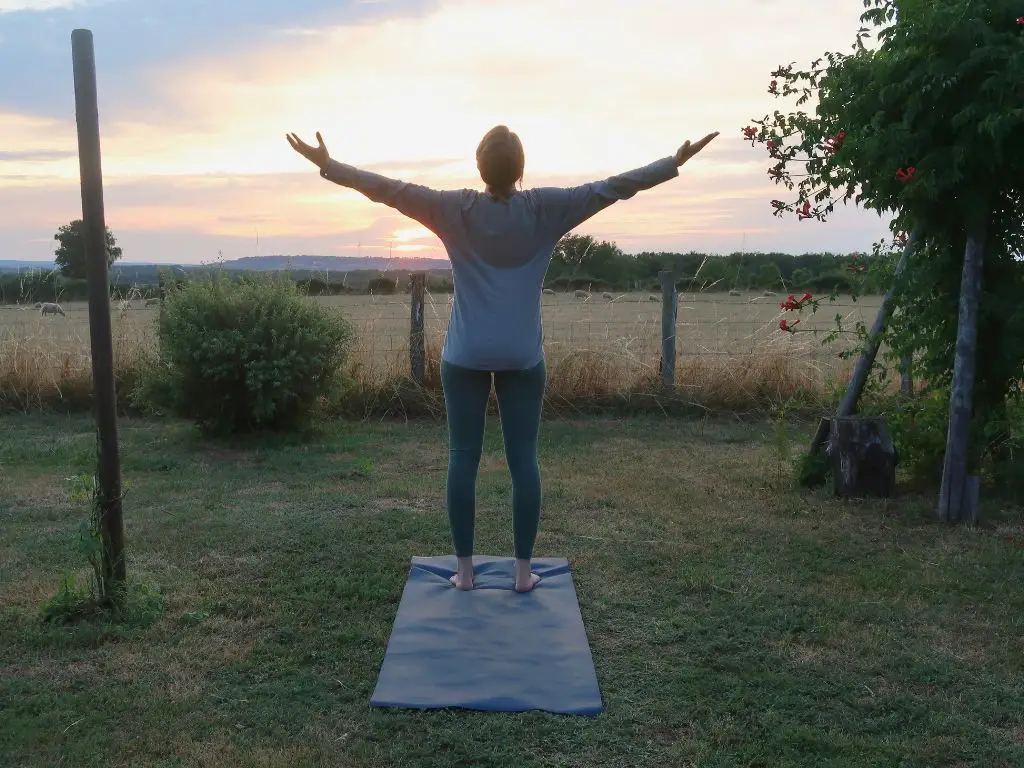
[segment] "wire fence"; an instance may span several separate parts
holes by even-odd
[[[674,354],[679,366],[752,366],[780,358],[803,366],[820,378],[838,375],[849,366],[838,354],[856,341],[848,334],[827,345],[821,343],[840,317],[845,328],[853,328],[858,320],[871,323],[881,298],[824,300],[815,316],[802,316],[797,334],[779,330],[780,318],[795,319],[779,307],[781,296],[758,294],[683,294],[675,296]],[[584,358],[593,366],[598,361],[622,379],[662,370],[665,335],[663,320],[664,295],[647,293],[619,293],[580,299],[570,292],[541,297],[546,357],[551,368]],[[338,312],[353,325],[357,336],[352,359],[363,377],[374,379],[410,373],[413,294],[351,295],[311,297]],[[85,302],[63,305],[65,316],[44,315],[30,307],[0,307],[0,350],[13,339],[37,348],[41,355],[56,351],[89,356],[88,308]],[[128,309],[112,306],[115,339],[123,344],[154,345],[159,305],[136,300]],[[452,295],[423,293],[422,313],[427,365],[437,364],[452,308]]]
[[[713,365],[729,361],[743,365],[781,357],[811,365],[821,376],[836,375],[849,366],[838,354],[852,344],[852,337],[846,334],[825,345],[825,338],[836,326],[837,314],[847,330],[860,321],[871,323],[881,299],[824,301],[817,315],[802,317],[797,334],[779,329],[780,318],[795,319],[780,309],[778,297],[759,294],[680,294],[676,297],[674,352],[681,365],[702,361]],[[590,358],[603,357],[625,374],[642,375],[661,368],[664,337],[663,296],[646,293],[613,294],[611,298],[595,296],[582,301],[571,292],[543,296],[542,309],[546,356],[550,367],[584,354]],[[413,297],[403,296],[332,297],[319,299],[338,309],[355,327],[359,338],[358,352],[366,370],[392,371],[408,363]],[[425,293],[423,301],[423,323],[426,345],[436,361],[452,309],[450,295]]]

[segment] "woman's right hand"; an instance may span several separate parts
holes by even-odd
[[[286,134],[286,138],[293,149],[322,170],[326,168],[331,159],[323,140],[319,131],[316,134],[318,146],[312,146],[304,142],[294,133]]]

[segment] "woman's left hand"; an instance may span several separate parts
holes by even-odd
[[[694,156],[715,138],[720,134],[716,132],[709,134],[699,141],[692,145],[690,141],[687,141],[680,147],[675,156],[675,162],[678,167]]]
[[[295,133],[286,134],[286,138],[293,149],[315,165],[321,169],[326,168],[331,159],[323,140],[319,131],[315,134],[319,145],[315,147],[305,143]]]

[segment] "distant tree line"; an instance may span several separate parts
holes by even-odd
[[[862,293],[881,292],[880,271],[869,269],[873,257],[863,253],[841,255],[830,253],[794,255],[782,253],[734,253],[724,256],[699,253],[646,252],[626,255],[615,243],[571,232],[557,243],[544,285],[555,290],[585,289],[599,291],[660,290],[658,275],[661,270],[672,270],[678,290],[690,292],[773,291],[849,292],[855,287]],[[88,295],[80,220],[61,227],[57,233],[56,270],[28,269],[0,274],[0,304],[33,303],[39,301],[85,301]],[[159,296],[159,280],[208,280],[215,271],[226,271],[236,280],[247,272],[213,266],[162,267],[153,265],[117,265],[122,253],[112,233],[106,233],[112,297],[116,299],[134,297],[151,298]],[[406,292],[409,288],[409,270],[358,270],[354,271],[290,270],[289,275],[306,295],[374,294],[383,295]],[[434,294],[453,291],[451,270],[430,270],[427,274],[427,290]]]
[[[699,253],[646,252],[626,255],[614,242],[600,241],[588,235],[568,234],[558,243],[546,279],[546,287],[554,289],[629,290],[661,290],[657,274],[663,270],[673,271],[678,290],[712,292],[767,290],[781,291],[808,290],[814,292],[848,292],[854,288],[863,293],[882,292],[884,288],[871,265],[874,260],[870,254],[854,253],[843,255],[831,253],[814,253],[795,256],[783,253],[734,253],[724,256]]]

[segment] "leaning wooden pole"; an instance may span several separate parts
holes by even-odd
[[[93,381],[93,397],[97,431],[97,496],[99,531],[103,546],[102,568],[106,583],[112,586],[123,585],[126,579],[115,385],[109,287],[109,266],[107,260],[96,77],[93,38],[90,30],[78,29],[72,32],[72,51],[80,175],[89,306],[89,320]]]
[[[967,474],[971,424],[973,412],[973,392],[975,376],[979,311],[985,231],[980,228],[968,238],[965,250],[959,301],[958,327],[943,473],[937,512],[941,520],[948,522],[975,522],[977,509],[978,478]]]
[[[868,338],[867,343],[858,360],[847,389],[837,409],[836,417],[843,418],[853,416],[881,343],[881,337],[894,305],[896,294],[896,285],[894,279],[894,284],[888,289],[883,298]],[[895,278],[899,277],[905,269],[911,255],[921,239],[920,232],[914,231],[904,248],[895,271]],[[811,442],[810,451],[813,454],[820,450],[828,438],[831,419],[822,419]]]

